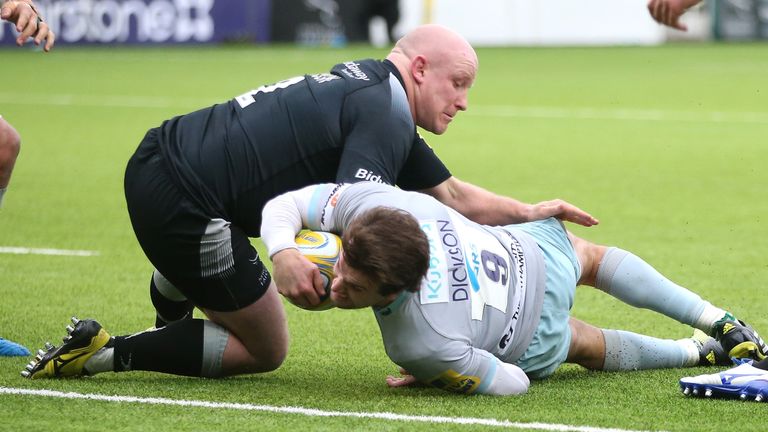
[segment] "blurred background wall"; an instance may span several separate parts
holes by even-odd
[[[768,38],[768,0],[709,0],[683,16],[690,29],[685,33],[667,29],[654,22],[646,11],[646,0],[233,0],[37,0],[38,5],[57,35],[57,44],[99,44],[214,43],[230,41],[248,41],[256,43],[286,42],[309,45],[340,46],[350,43],[370,42],[376,45],[387,45],[410,29],[422,23],[440,23],[455,29],[477,46],[522,45],[647,45],[680,39],[696,40],[725,39],[751,40]],[[3,23],[0,29],[0,44],[11,44],[15,36],[11,24]]]

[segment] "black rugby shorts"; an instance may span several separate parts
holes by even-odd
[[[200,208],[182,192],[174,182],[159,151],[155,129],[149,131],[128,164],[124,181],[126,201],[134,232],[144,252],[156,269],[196,306],[217,311],[234,311],[252,304],[265,293],[271,281],[270,275],[244,231],[217,215],[209,214]]]

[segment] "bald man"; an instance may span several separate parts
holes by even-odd
[[[495,225],[534,220],[553,216],[587,225],[597,223],[590,215],[558,199],[531,205],[500,196],[454,178],[418,133],[416,127],[442,135],[459,112],[468,109],[468,92],[475,79],[479,63],[474,50],[461,36],[445,27],[430,25],[415,29],[399,41],[386,59],[349,61],[334,66],[329,73],[299,76],[250,90],[223,103],[174,118],[149,131],[128,164],[124,180],[128,211],[138,241],[155,268],[149,288],[157,313],[156,330],[113,339],[93,320],[77,321],[70,329],[70,340],[58,348],[52,346],[23,372],[30,378],[86,375],[107,371],[148,370],[182,375],[214,377],[274,370],[282,363],[288,348],[288,332],[278,291],[300,305],[317,305],[324,292],[319,270],[292,248],[274,256],[275,283],[248,238],[260,236],[262,206],[274,196],[315,183],[372,181],[430,194],[474,221]],[[193,306],[201,310],[209,320],[190,319]]]

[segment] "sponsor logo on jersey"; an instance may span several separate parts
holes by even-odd
[[[445,303],[449,301],[449,296],[446,278],[447,270],[447,264],[445,260],[445,253],[442,247],[437,226],[436,221],[432,220],[420,221],[421,229],[426,235],[428,239],[430,259],[428,272],[423,280],[419,291],[421,304]]]
[[[516,303],[515,310],[511,317],[507,330],[498,342],[498,348],[503,351],[507,348],[514,337],[514,331],[520,316],[521,309],[525,294],[526,289],[527,277],[525,266],[526,262],[522,247],[517,239],[511,237],[511,241],[509,246],[515,267],[516,277],[516,282],[515,286],[516,292]]]
[[[386,183],[382,180],[381,175],[377,175],[372,171],[367,170],[363,168],[359,168],[355,174],[355,178],[360,179],[366,181],[370,181],[378,183]]]
[[[468,393],[473,393],[478,387],[481,381],[478,376],[463,375],[451,369],[450,369],[429,381],[429,384],[435,387],[453,392]]]
[[[321,214],[320,219],[321,226],[326,227],[327,217],[331,215],[337,204],[341,192],[349,185],[345,184],[336,184],[330,192],[323,207]]]
[[[339,76],[328,73],[320,73],[322,74],[318,74],[310,75],[312,79],[316,82],[321,84],[335,80],[342,79]]]
[[[507,330],[500,340],[498,344],[499,349],[504,350],[508,346],[509,342],[513,339],[514,333],[514,328],[519,318],[520,313],[521,303],[518,303],[515,311],[512,316],[511,321],[512,323]]]
[[[371,79],[361,70],[359,66],[360,64],[353,61],[343,63],[346,68],[341,70],[341,72],[353,79],[368,81]]]
[[[450,299],[453,301],[466,301],[470,299],[469,290],[472,289],[471,281],[474,276],[468,269],[461,244],[451,221],[447,220],[437,220],[440,241],[446,256],[447,262],[447,273],[450,279]]]

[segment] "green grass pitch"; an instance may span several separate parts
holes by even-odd
[[[646,48],[531,48],[479,49],[480,69],[467,113],[460,113],[445,135],[426,137],[457,177],[528,202],[561,197],[593,213],[602,223],[593,228],[570,227],[578,234],[600,243],[621,246],[648,260],[664,273],[767,333],[768,223],[768,142],[768,60],[764,45],[674,45]],[[98,318],[112,334],[127,334],[147,328],[154,322],[147,287],[151,269],[132,235],[121,190],[124,166],[147,129],[172,116],[231,98],[249,89],[295,75],[327,71],[335,62],[384,55],[384,51],[359,46],[339,50],[284,47],[76,48],[61,46],[48,55],[23,49],[0,50],[3,84],[0,88],[0,111],[23,135],[22,151],[0,215],[0,246],[100,251],[93,257],[0,254],[0,335],[36,350],[46,341],[58,342],[70,316]],[[392,413],[415,416],[466,417],[511,422],[490,426],[348,417],[324,417],[278,412],[80,400],[0,393],[0,430],[177,430],[485,430],[539,423],[544,430],[572,427],[636,430],[762,430],[765,404],[683,398],[676,385],[680,376],[709,372],[706,368],[602,374],[567,365],[519,398],[468,397],[427,389],[387,389],[383,377],[398,370],[386,358],[371,311],[306,312],[286,304],[292,341],[289,356],[282,368],[272,373],[218,380],[180,378],[149,373],[105,374],[87,379],[27,381],[18,374],[30,358],[0,358],[0,387],[94,394],[306,408],[347,413]],[[624,329],[669,338],[688,337],[691,329],[651,312],[633,309],[587,287],[578,288],[573,315],[601,327]]]

